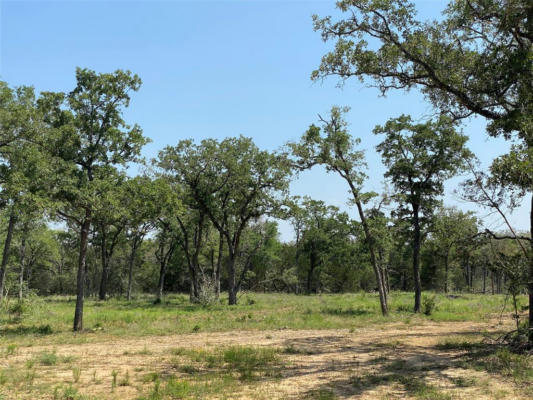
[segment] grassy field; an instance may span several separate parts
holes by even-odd
[[[223,303],[207,307],[189,304],[185,295],[168,295],[162,304],[154,305],[152,297],[144,296],[130,302],[114,299],[105,302],[87,301],[85,309],[85,333],[71,333],[74,298],[54,297],[36,299],[30,306],[16,307],[15,300],[3,308],[0,332],[0,399],[162,399],[247,398],[262,399],[285,398],[305,399],[376,398],[450,399],[475,398],[526,399],[533,395],[533,367],[531,357],[513,354],[503,347],[485,343],[488,337],[495,337],[513,328],[511,301],[504,296],[460,295],[448,297],[441,295],[426,294],[427,299],[435,296],[435,305],[429,314],[413,315],[411,293],[391,293],[391,315],[385,318],[380,315],[377,296],[370,294],[352,294],[301,296],[274,294],[245,293],[241,296],[239,305],[230,307]],[[526,304],[526,297],[519,298],[521,307]]]

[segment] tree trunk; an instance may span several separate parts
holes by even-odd
[[[221,290],[220,283],[220,276],[223,254],[224,240],[223,236],[220,232],[219,235],[219,240],[218,255],[216,267],[215,272],[214,282],[215,286],[215,294],[217,299],[219,299],[220,295],[220,288]]]
[[[101,254],[102,272],[99,289],[99,300],[106,300],[107,285],[109,274],[109,262],[107,254],[106,245],[106,239],[105,226],[101,233],[102,237],[101,244]]]
[[[447,253],[444,259],[445,267],[445,283],[444,281],[445,287],[445,293],[448,294],[449,290],[448,282],[449,278],[449,261],[448,259],[449,257]]]
[[[308,271],[307,277],[306,288],[306,292],[309,296],[310,295],[312,290],[312,278],[316,265],[316,257],[313,250],[310,253],[310,267]]]
[[[485,294],[486,294],[486,286],[487,268],[485,264],[483,267],[483,280],[482,293]]]
[[[390,288],[390,282],[389,271],[388,267],[385,267],[384,274],[385,280],[384,284],[385,284],[386,293],[389,294],[391,289]]]
[[[236,255],[230,249],[230,253],[228,261],[228,305],[237,305],[236,279],[235,262]]]
[[[419,217],[419,204],[412,204],[413,210],[413,225],[414,229],[413,252],[413,269],[414,287],[415,293],[414,312],[418,314],[421,310],[421,289],[420,266],[420,255],[421,237],[421,233]]]
[[[529,333],[528,337],[530,345],[533,345],[533,194],[531,197],[531,210],[529,214],[529,218],[530,230],[529,232],[531,239],[529,242],[531,249],[529,257],[529,268],[527,289],[529,297]]]
[[[128,279],[127,296],[127,300],[130,301],[131,299],[132,286],[133,276],[133,272],[135,256],[137,248],[137,239],[133,239],[133,242],[131,248],[130,256],[128,262]]]
[[[368,225],[361,202],[359,201],[354,188],[352,186],[352,191],[364,231],[366,240],[369,247],[371,262],[377,282],[381,308],[382,314],[387,316],[388,312],[387,295],[381,273],[377,261],[375,249],[375,241],[373,236]]]
[[[91,222],[92,213],[90,209],[86,209],[85,217],[81,226],[80,237],[80,246],[77,276],[77,294],[73,330],[76,331],[81,331],[83,328],[83,309],[84,297],[85,281],[86,263],[88,239]]]
[[[160,261],[160,272],[158,285],[157,298],[158,303],[162,300],[164,287],[164,283],[166,271],[166,261]]]
[[[190,300],[191,302],[195,302],[198,299],[199,295],[199,285],[198,270],[199,272],[198,264],[198,260],[193,257],[192,263],[193,264],[189,266],[190,280],[191,281]]]
[[[59,292],[60,294],[64,294],[63,283],[63,256],[61,256],[61,259],[58,265],[58,280]]]
[[[7,266],[10,250],[11,244],[16,218],[14,210],[12,210],[9,218],[7,234],[4,245],[2,261],[0,269],[0,302],[2,302],[4,294],[5,281]]]
[[[24,271],[24,267],[26,251],[26,232],[23,232],[22,243],[21,241],[20,260],[20,265],[19,286],[19,300],[22,300],[23,296]]]
[[[99,291],[98,296],[101,301],[105,300],[107,295],[107,285],[109,277],[109,265],[107,259],[106,259],[102,269],[102,274],[100,282]]]

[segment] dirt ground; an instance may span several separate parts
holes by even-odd
[[[149,383],[141,383],[140,376],[149,372],[181,375],[168,369],[172,348],[214,349],[230,345],[279,347],[286,350],[282,355],[284,365],[279,377],[263,378],[243,385],[229,398],[250,399],[304,399],[308,398],[375,399],[415,398],[490,399],[525,399],[512,380],[472,369],[464,369],[460,361],[465,353],[458,350],[443,350],[436,345],[448,339],[458,338],[479,340],[481,331],[499,331],[510,327],[492,321],[485,323],[459,322],[439,323],[425,322],[416,326],[399,323],[353,330],[304,330],[248,331],[194,334],[123,339],[99,343],[68,345],[21,347],[13,356],[1,361],[2,367],[23,365],[43,352],[54,352],[60,357],[72,357],[82,373],[76,386],[81,393],[104,399],[137,399],[144,384],[148,388]],[[33,385],[68,384],[73,382],[72,364],[58,364],[53,366],[35,365],[36,374]],[[405,386],[386,378],[392,371],[407,381],[421,379],[449,397],[421,397],[406,391]],[[133,383],[128,386],[118,386],[111,392],[112,370],[119,371],[119,378],[128,375]],[[29,398],[22,386],[10,399]],[[470,380],[476,384],[456,384]]]

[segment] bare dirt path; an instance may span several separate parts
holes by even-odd
[[[212,350],[231,345],[276,347],[282,349],[283,366],[278,377],[263,378],[244,384],[229,397],[215,395],[211,398],[268,399],[382,399],[407,398],[446,399],[525,399],[512,380],[489,375],[485,372],[465,368],[461,361],[464,353],[458,350],[444,350],[437,345],[448,339],[479,340],[481,331],[495,331],[509,328],[492,321],[485,323],[458,322],[440,323],[427,322],[414,326],[401,323],[373,326],[352,331],[344,330],[313,330],[239,331],[120,339],[98,343],[70,345],[38,346],[18,349],[16,354],[0,362],[1,368],[21,368],[45,352],[54,353],[65,362],[52,365],[34,365],[33,387],[73,384],[73,365],[81,371],[79,381],[75,383],[80,392],[103,399],[136,399],[151,383],[142,380],[147,373],[156,372],[162,375],[188,376],[175,368],[172,363],[172,349],[183,348]],[[7,394],[7,399],[35,398],[35,392],[23,386],[15,393]],[[132,383],[110,390],[113,370],[121,377],[128,376]]]

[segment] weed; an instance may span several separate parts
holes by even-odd
[[[39,364],[47,366],[51,366],[56,365],[58,361],[58,357],[55,352],[43,352],[38,355],[38,356],[37,360]]]
[[[30,371],[27,371],[24,377],[24,378],[26,382],[27,386],[33,386],[34,381],[36,377],[36,372],[32,370],[28,370]]]
[[[54,391],[53,398],[55,400],[82,400],[86,398],[80,394],[79,394],[78,390],[71,385],[62,388],[60,387],[56,387]]]
[[[259,371],[266,372],[268,367],[278,360],[277,350],[272,348],[258,348],[233,346],[228,348],[223,351],[223,359],[227,368],[231,371],[237,371],[240,375],[241,379],[249,379],[253,378],[254,374]]]
[[[14,344],[9,344],[6,348],[4,353],[6,357],[13,355],[16,353],[18,347]]]
[[[78,383],[80,379],[81,375],[81,368],[79,367],[73,367],[72,369],[73,379],[74,383]]]
[[[119,372],[116,370],[112,370],[111,374],[112,376],[112,390],[114,390],[116,388],[117,384],[117,379]]]
[[[118,384],[120,386],[129,386],[130,384],[130,380],[129,371],[126,371],[126,373],[123,379],[120,380]]]
[[[146,345],[145,345],[142,350],[139,351],[134,354],[143,355],[151,355],[152,353],[153,352],[149,350]]]
[[[143,375],[143,376],[141,380],[145,383],[154,382],[160,380],[161,376],[158,372],[153,372]]]

